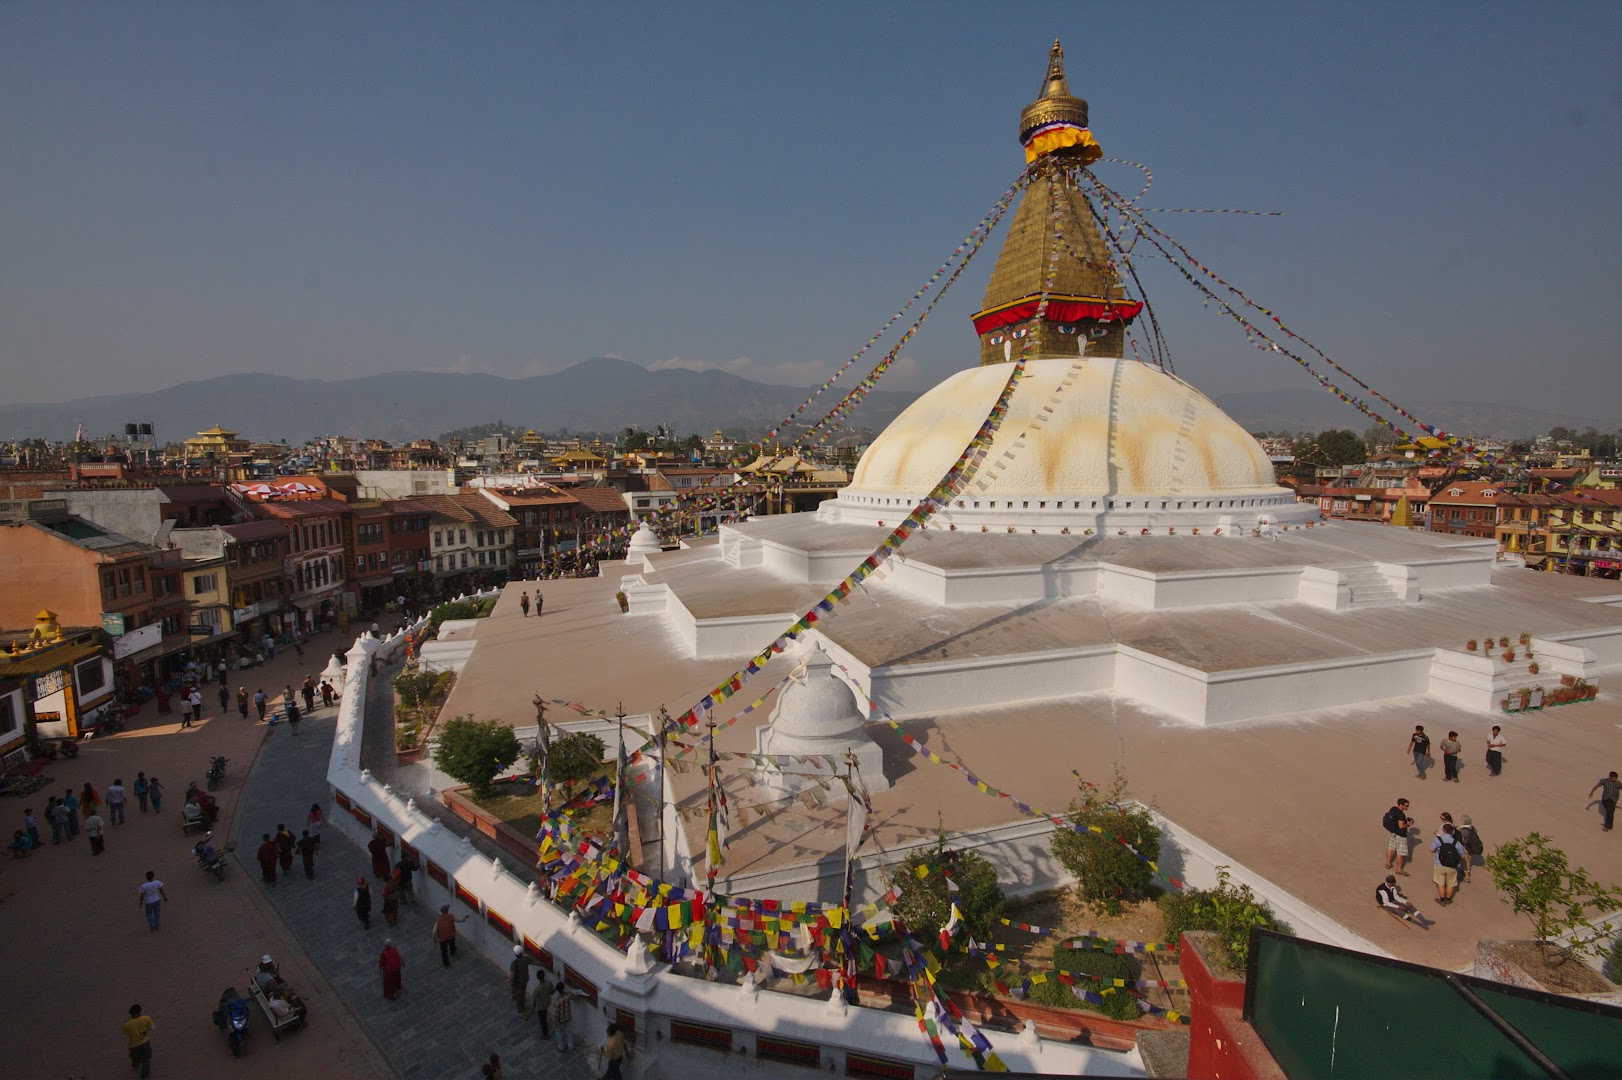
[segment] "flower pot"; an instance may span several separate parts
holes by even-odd
[[[1573,685],[1575,681],[1575,676],[1568,674],[1563,674],[1561,677],[1561,684],[1564,686],[1569,687]]]

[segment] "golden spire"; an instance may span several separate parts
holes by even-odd
[[[1062,44],[1056,38],[1050,54],[1042,91],[1037,100],[1026,106],[1020,117],[1019,139],[1026,148],[1027,163],[1049,153],[1061,153],[1068,158],[1078,158],[1081,165],[1089,164],[1101,157],[1101,149],[1088,131],[1088,102],[1071,94],[1065,73]]]

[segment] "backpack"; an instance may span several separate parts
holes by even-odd
[[[1382,819],[1382,825],[1388,833],[1396,834],[1405,830],[1400,829],[1398,825],[1398,821],[1400,817],[1400,811],[1395,807],[1391,807],[1385,814]]]
[[[1437,852],[1437,859],[1441,866],[1448,868],[1458,868],[1461,862],[1460,854],[1456,840],[1443,838],[1440,842]]]
[[[1463,845],[1466,852],[1473,856],[1483,854],[1484,846],[1475,827],[1470,826],[1461,827]]]

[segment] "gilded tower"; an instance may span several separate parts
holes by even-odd
[[[982,310],[972,317],[981,342],[980,364],[1002,363],[1022,353],[1035,356],[1093,355],[1118,358],[1124,355],[1124,329],[1142,305],[1125,299],[1091,204],[1078,186],[1076,172],[1100,158],[1101,150],[1088,128],[1088,103],[1070,93],[1064,69],[1062,46],[1054,41],[1041,94],[1021,113],[1019,137],[1025,151],[1031,181],[1012,219],[1002,251],[987,286]],[[1045,317],[1038,321],[1036,313],[1056,247],[1056,271]],[[1056,199],[1059,220],[1050,220]]]

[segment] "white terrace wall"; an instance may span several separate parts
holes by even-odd
[[[333,798],[329,823],[363,845],[377,832],[412,846],[424,870],[418,894],[426,905],[450,904],[455,913],[471,916],[459,929],[459,938],[505,965],[514,943],[525,943],[549,968],[588,998],[575,1009],[575,1030],[581,1041],[598,1042],[608,1020],[632,1024],[637,1057],[628,1074],[646,1080],[720,1074],[779,1074],[779,1067],[757,1061],[755,1040],[762,1035],[819,1048],[821,1068],[843,1075],[851,1054],[911,1067],[918,1078],[937,1075],[939,1066],[912,1016],[837,1003],[678,976],[662,965],[622,954],[543,897],[534,882],[521,880],[428,817],[410,799],[384,785],[360,766],[366,692],[372,658],[395,659],[405,644],[404,632],[380,639],[362,637],[349,652],[344,687],[327,777]],[[1041,1040],[1029,1032],[1019,1035],[990,1033],[995,1049],[1012,1070],[1061,1075],[1143,1076],[1144,1068],[1136,1052],[1121,1054]],[[730,1053],[695,1047],[681,1041],[695,1026],[726,1034]],[[951,1067],[973,1069],[973,1062],[951,1046]]]

